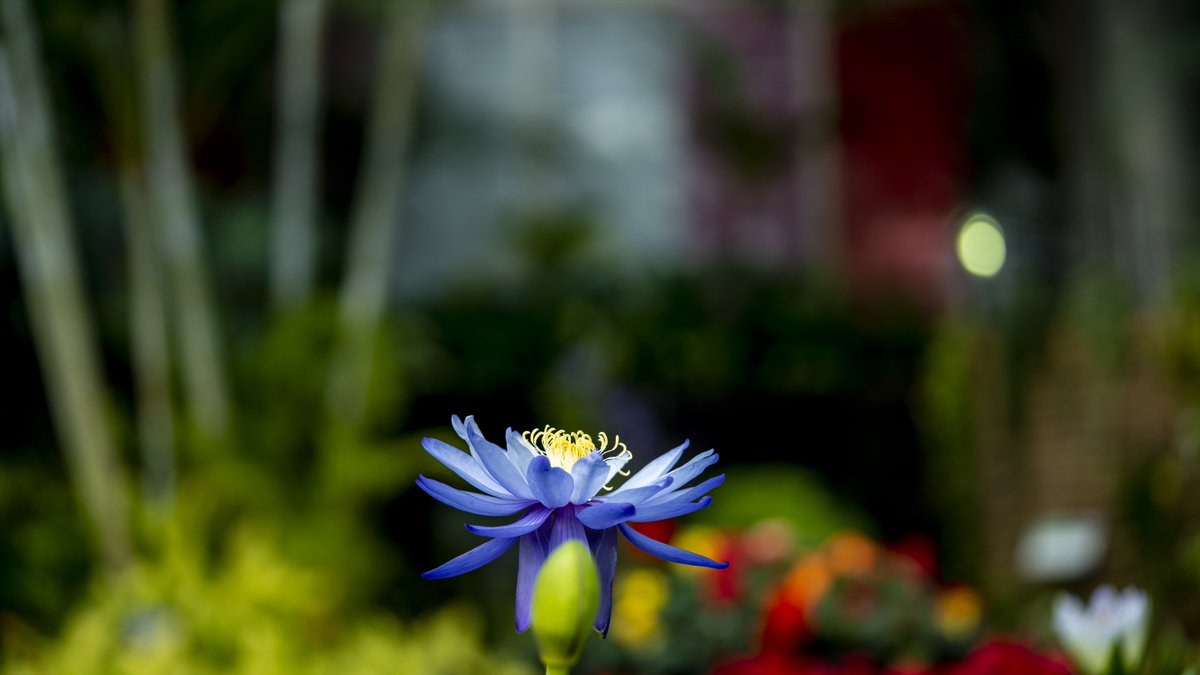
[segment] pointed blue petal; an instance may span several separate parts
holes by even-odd
[[[475,570],[493,561],[512,547],[517,540],[509,537],[509,539],[492,539],[481,545],[457,557],[437,568],[420,575],[425,579],[441,579],[453,577]]]
[[[644,506],[655,506],[669,502],[684,501],[692,501],[705,495],[723,483],[725,479],[725,473],[720,475],[710,478],[698,485],[684,490],[666,490],[644,502]]]
[[[698,554],[682,550],[657,541],[639,533],[625,523],[618,526],[622,534],[638,549],[651,555],[670,562],[715,569],[726,569],[730,564],[716,562]]]
[[[682,489],[692,480],[701,474],[705,470],[719,460],[719,455],[710,450],[698,455],[684,465],[667,474],[673,478],[677,489]]]
[[[506,452],[496,445],[485,439],[479,432],[476,426],[468,423],[467,427],[468,443],[478,456],[490,475],[505,489],[513,495],[522,498],[533,498],[533,494],[524,476],[520,474],[509,460]]]
[[[609,473],[609,466],[600,452],[594,452],[579,460],[573,465],[570,472],[574,482],[574,488],[570,501],[576,504],[582,504],[596,495],[604,486],[607,481]]]
[[[673,479],[669,477],[665,477],[652,485],[623,491],[615,491],[602,498],[604,501],[617,500],[633,504],[637,506],[660,494],[665,489],[673,484]]]
[[[559,545],[573,540],[583,542],[586,546],[588,542],[585,530],[573,512],[573,508],[567,508],[558,511],[551,531],[547,550],[552,553]]]
[[[590,529],[601,530],[611,528],[634,517],[639,512],[634,505],[622,502],[606,502],[602,503],[595,503],[579,510],[577,516],[581,523]]]
[[[531,625],[531,609],[533,589],[538,575],[547,555],[547,545],[551,524],[547,523],[535,531],[520,538],[519,558],[515,608],[515,628],[518,633],[524,633]]]
[[[689,440],[656,458],[622,485],[614,494],[624,489],[631,489],[645,486],[657,481],[662,477],[676,464],[683,453],[689,445]]]
[[[519,537],[535,530],[545,522],[551,513],[549,509],[539,507],[533,509],[518,520],[511,524],[498,526],[488,526],[466,525],[466,529],[476,535],[494,538],[504,538]]]
[[[506,430],[507,455],[510,461],[517,470],[520,475],[525,475],[527,471],[529,463],[538,453],[517,433],[510,428]]]
[[[611,527],[601,533],[593,548],[593,557],[596,563],[600,584],[600,599],[597,613],[594,623],[594,627],[603,637],[607,637],[611,616],[612,606],[613,583],[615,575],[617,552],[616,529]]]
[[[436,500],[461,511],[481,516],[509,516],[525,509],[535,502],[528,500],[503,499],[456,489],[438,481],[420,475],[417,481],[418,487]]]
[[[476,463],[472,457],[453,447],[437,439],[427,437],[422,440],[422,446],[433,457],[476,488],[497,497],[512,497],[511,493],[500,486],[487,472],[482,466]]]
[[[635,516],[627,520],[631,522],[653,522],[675,518],[690,514],[708,507],[712,501],[711,497],[706,496],[697,502],[693,503],[680,500],[654,506],[638,508]]]
[[[549,459],[544,456],[537,456],[530,462],[526,476],[533,495],[545,506],[552,509],[562,507],[569,503],[574,484],[571,475],[559,468],[551,466]]]
[[[469,415],[464,419],[459,419],[456,415],[452,417],[452,425],[461,439],[467,442],[469,453],[476,463],[482,466],[482,462],[480,457],[475,448],[471,445],[469,437],[471,428],[482,436],[482,434],[477,423],[474,419],[474,415]]]

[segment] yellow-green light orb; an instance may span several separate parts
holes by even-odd
[[[989,216],[982,214],[976,214],[969,217],[960,229],[957,239],[957,255],[965,270],[973,275],[986,278],[995,276],[1003,267],[1006,256],[1006,242],[997,222]]]

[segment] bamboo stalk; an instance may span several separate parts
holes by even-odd
[[[204,261],[198,214],[185,157],[183,134],[180,127],[175,60],[170,39],[168,10],[164,0],[134,0],[135,37],[145,151],[147,155],[146,177],[152,226],[160,233],[172,295],[173,318],[181,349],[181,367],[184,389],[193,421],[202,437],[209,441],[223,438],[229,423],[229,407],[219,329]]]
[[[344,279],[339,298],[339,334],[327,389],[327,406],[336,421],[352,428],[361,425],[366,408],[376,335],[386,302],[389,264],[394,240],[398,229],[413,105],[421,55],[421,39],[427,10],[423,1],[414,0],[404,3],[390,3],[376,79],[374,98],[366,140],[366,158],[356,190],[350,225],[351,232]]]
[[[127,35],[120,21],[111,13],[84,27],[83,39],[88,40],[116,162],[119,195],[123,211],[128,274],[130,350],[136,405],[136,427],[141,466],[142,502],[156,514],[167,512],[172,502],[175,489],[175,434],[167,314],[160,246],[155,235],[144,183],[138,125],[137,100],[134,84],[126,75],[131,57],[127,44]]]
[[[152,508],[167,508],[173,500],[175,481],[174,443],[175,433],[172,407],[167,318],[159,255],[150,219],[140,172],[136,164],[123,164],[117,171],[124,212],[129,270],[131,348],[137,403],[137,431],[142,464],[142,487],[145,503]]]
[[[276,307],[288,307],[305,303],[310,297],[313,284],[318,237],[316,223],[318,216],[318,173],[321,78],[321,36],[326,8],[324,0],[284,0],[279,7],[279,46],[277,56],[277,93],[270,277],[271,297]]]
[[[3,164],[3,186],[10,213],[17,259],[55,424],[80,501],[97,533],[98,547],[109,567],[119,569],[129,561],[130,547],[123,482],[115,454],[112,434],[106,419],[106,393],[91,322],[82,291],[80,270],[55,143],[36,31],[26,0],[1,0],[0,8],[3,36],[0,40],[0,160]]]

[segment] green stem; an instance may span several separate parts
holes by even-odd
[[[569,675],[570,671],[570,668],[566,666],[555,666],[547,665],[546,670],[546,675]]]

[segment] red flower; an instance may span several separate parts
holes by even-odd
[[[946,675],[1073,675],[1069,667],[1061,660],[1038,654],[1027,647],[1016,643],[1000,641],[993,641],[977,649],[963,662],[946,669]]]
[[[813,636],[807,617],[807,610],[790,601],[785,592],[779,591],[774,594],[767,603],[762,636],[762,652],[766,654],[793,654],[799,651],[801,647],[809,642]]]

